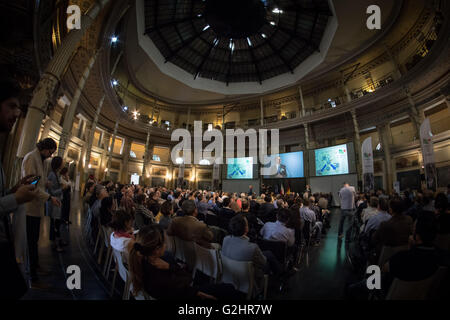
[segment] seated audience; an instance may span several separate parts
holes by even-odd
[[[173,261],[166,261],[162,258],[165,251],[165,235],[163,229],[158,225],[150,225],[142,228],[138,234],[135,241],[131,241],[128,247],[129,253],[129,264],[131,280],[133,287],[134,294],[136,295],[144,291],[154,298],[161,300],[173,300],[182,298],[187,300],[208,299],[212,300],[236,298],[242,295],[235,291],[232,285],[226,284],[205,285],[201,287],[191,286],[192,280],[192,274],[186,271]],[[193,200],[192,205],[195,209],[195,204]]]
[[[121,252],[125,252],[129,241],[134,238],[133,221],[132,215],[123,210],[119,210],[114,213],[112,221],[109,225],[113,231],[110,238],[110,241],[112,248]]]
[[[290,214],[288,209],[281,209],[278,213],[276,222],[269,222],[265,223],[263,227],[260,231],[260,233],[263,239],[270,240],[282,241],[287,242],[288,246],[293,246],[295,242],[295,234],[294,229],[288,228],[287,229],[286,224],[289,220]]]
[[[391,215],[388,213],[389,207],[388,202],[389,201],[384,198],[379,198],[378,203],[377,214],[374,215],[367,220],[364,230],[364,233],[368,234],[378,229],[379,225],[383,222],[388,220],[391,219]]]
[[[309,199],[304,199],[303,202],[303,206],[300,210],[300,215],[301,219],[305,222],[309,222],[310,226],[310,231],[315,237],[315,246],[319,245],[320,241],[321,234],[322,228],[322,222],[317,220],[316,212],[313,211],[313,207],[314,201],[313,203],[314,198],[312,197]]]
[[[413,223],[412,218],[403,213],[404,210],[402,201],[399,199],[394,199],[389,202],[389,212],[392,217],[388,220],[381,223],[373,236],[373,243],[377,248],[378,254],[381,250],[382,246],[388,246],[392,247],[406,245],[408,244],[409,237],[412,233]]]
[[[229,224],[231,220],[236,214],[236,212],[230,208],[231,200],[229,197],[227,197],[223,199],[222,203],[222,207],[219,211],[218,216],[218,226],[223,229],[229,231]]]
[[[363,232],[365,228],[367,221],[372,217],[378,214],[378,206],[379,200],[377,197],[373,196],[371,198],[370,196],[369,206],[362,211],[361,219],[362,223],[361,228],[361,232]]]
[[[159,225],[165,230],[168,229],[172,221],[172,216],[174,215],[174,211],[173,204],[169,201],[167,201],[163,203],[161,207],[161,212],[162,216],[159,221]]]
[[[142,193],[138,194],[135,198],[136,205],[135,206],[135,229],[139,229],[145,225],[152,224],[150,223],[155,223],[155,218],[152,212],[145,207],[144,204],[146,199],[146,195]]]
[[[185,200],[182,205],[182,209],[185,215],[180,217],[175,217],[167,230],[167,234],[171,236],[175,236],[183,240],[188,241],[194,241],[201,246],[208,248],[212,248],[211,243],[213,240],[213,234],[206,224],[200,221],[196,218],[197,214],[197,209],[193,200]]]
[[[272,216],[273,212],[275,209],[274,205],[272,202],[272,197],[268,195],[266,195],[263,200],[265,201],[260,205],[258,216],[263,222],[269,222],[267,221],[274,222],[269,220],[274,217]]]
[[[113,214],[113,198],[111,197],[106,197],[102,199],[100,209],[100,222],[102,226],[107,226],[111,223]]]
[[[231,235],[226,236],[223,241],[221,254],[231,259],[239,261],[252,261],[260,276],[266,268],[267,259],[266,258],[256,243],[249,242],[249,238],[247,236],[249,230],[248,221],[241,213],[231,219],[230,224]]]

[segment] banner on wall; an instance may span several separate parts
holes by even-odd
[[[423,163],[425,174],[426,185],[427,189],[436,190],[437,181],[437,177],[435,163],[434,152],[432,140],[432,136],[429,118],[426,118],[423,122],[420,127],[420,137],[423,160]]]
[[[361,148],[362,161],[363,185],[365,193],[371,191],[369,190],[374,190],[374,168],[373,159],[372,138],[368,136],[364,141]]]

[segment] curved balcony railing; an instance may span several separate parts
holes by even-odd
[[[362,86],[348,88],[349,92],[349,97],[345,94],[338,96],[328,98],[320,103],[308,106],[305,110],[304,114],[299,110],[282,113],[282,115],[271,115],[264,118],[263,125],[273,126],[274,124],[293,119],[299,119],[328,112],[333,109],[346,105],[376,92],[403,78],[396,76],[397,70],[391,70],[375,80],[369,72],[361,77]],[[416,37],[417,42],[413,49],[409,46],[410,54],[399,64],[399,69],[404,72],[408,72],[421,61],[430,53],[431,48],[437,39],[443,23],[443,18],[436,14],[429,25],[426,33]],[[136,113],[131,107],[125,108],[123,106],[123,111],[129,120],[133,122],[138,122],[145,126],[151,126],[161,133],[171,133],[175,128],[173,123],[152,122],[149,115]],[[261,127],[261,119],[248,119],[237,121],[227,121],[225,117],[225,129]],[[118,83],[115,87],[115,91],[120,101],[123,101],[122,97],[130,95],[127,89]],[[300,99],[298,95],[284,97],[278,100],[288,99],[291,98],[298,101]],[[269,104],[278,105],[277,101],[270,101]],[[191,123],[188,129],[193,131],[193,126]],[[185,124],[179,126],[176,128],[185,128]],[[138,101],[138,97],[134,96],[132,97]],[[216,129],[222,129],[220,124]]]

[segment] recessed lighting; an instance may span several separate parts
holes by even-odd
[[[128,109],[127,105],[126,107],[125,105],[123,108],[124,111],[127,111]]]
[[[118,37],[114,36],[111,38],[111,42],[114,43],[116,43],[118,41]]]
[[[274,26],[276,24],[274,23],[276,22],[272,21],[269,23]]]
[[[247,37],[247,41],[250,47],[251,45],[252,47],[252,43],[250,39],[248,38],[250,37]]]
[[[118,81],[117,80],[113,80],[112,82],[113,86],[117,86],[118,85]]]
[[[279,8],[275,8],[271,11],[274,13],[279,13],[279,14],[283,13],[283,10],[277,9]]]
[[[263,33],[260,35],[264,38],[267,38],[267,36]]]
[[[213,45],[216,46],[218,45],[219,41],[218,37],[217,39],[216,37],[213,42]]]

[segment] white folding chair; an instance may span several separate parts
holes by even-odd
[[[239,261],[233,260],[221,255],[222,269],[222,276],[221,281],[224,283],[232,284],[235,288],[237,290],[246,294],[247,294],[247,300],[251,299],[253,295],[254,291],[254,267],[252,262],[246,261]]]
[[[427,297],[434,280],[434,275],[426,279],[419,281],[405,281],[395,278],[392,284],[386,297],[386,300],[425,300]]]
[[[397,246],[393,247],[389,246],[383,246],[382,248],[378,262],[378,266],[379,265],[381,269],[384,265],[392,256],[401,251],[404,251],[409,249],[408,245],[405,245],[401,246]]]
[[[195,251],[196,257],[195,262],[194,275],[197,270],[208,276],[217,283],[220,278],[221,272],[222,274],[220,259],[220,255],[217,249],[206,249],[195,243],[194,244]]]
[[[176,248],[175,257],[180,260],[186,263],[190,271],[191,270],[195,270],[195,264],[196,256],[195,252],[194,243],[193,241],[185,241],[175,236],[174,237],[175,246]]]
[[[122,295],[123,300],[129,300],[130,294],[131,288],[132,290],[131,284],[131,280],[129,274],[129,272],[125,266],[123,262],[123,258],[121,252],[115,249],[112,249],[113,255],[115,262],[115,267],[112,285],[110,296],[112,297],[114,293],[116,278],[118,272],[125,284],[124,286],[123,297]]]

